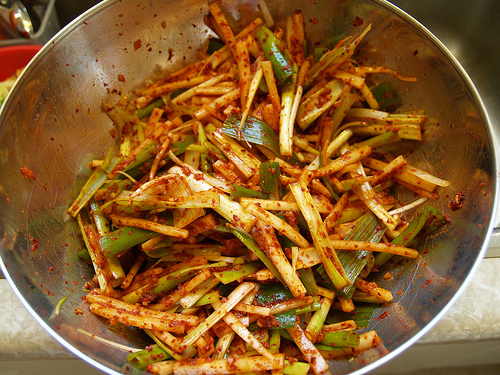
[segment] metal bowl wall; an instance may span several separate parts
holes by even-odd
[[[85,162],[93,157],[102,157],[113,142],[111,135],[112,123],[101,110],[101,102],[123,93],[131,96],[148,78],[179,67],[195,58],[197,50],[211,34],[202,21],[208,10],[207,2],[192,0],[128,0],[124,1],[105,1],[78,18],[53,38],[30,64],[4,104],[0,117],[0,223],[2,270],[26,307],[52,336],[77,356],[108,373],[120,372],[128,354],[79,333],[79,328],[106,339],[132,346],[143,347],[147,341],[143,334],[129,327],[108,327],[106,321],[91,314],[82,298],[85,294],[84,285],[93,275],[92,268],[79,260],[74,254],[83,247],[76,223],[65,215],[65,211],[90,173]],[[451,217],[453,223],[444,230],[420,243],[421,256],[417,259],[388,264],[380,273],[380,285],[393,291],[394,301],[377,309],[368,330],[375,329],[383,339],[383,344],[352,361],[344,360],[332,362],[331,374],[363,373],[390,359],[416,341],[436,323],[462,290],[481,259],[490,235],[495,208],[496,170],[492,134],[484,109],[472,84],[458,63],[425,28],[396,8],[384,1],[302,0],[267,1],[273,14],[279,22],[299,8],[303,10],[306,27],[312,46],[334,36],[356,34],[370,22],[374,27],[360,47],[359,56],[365,61],[397,69],[401,74],[418,76],[418,83],[404,83],[388,76],[405,98],[404,110],[425,109],[429,117],[422,143],[406,143],[402,152],[411,163],[453,182],[434,205]],[[233,0],[223,2],[238,20],[244,21],[259,13],[256,0],[239,1]],[[447,205],[450,198],[462,190],[465,195],[465,208],[452,212]],[[50,318],[54,307],[63,297],[67,297],[59,316]],[[382,279],[388,268],[394,277],[389,280]],[[363,21],[362,27],[354,26],[356,17]]]

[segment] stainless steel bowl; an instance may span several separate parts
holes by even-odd
[[[208,10],[206,2],[195,0],[113,0],[102,2],[71,23],[47,44],[29,65],[3,106],[0,116],[0,223],[2,270],[17,294],[39,323],[68,350],[99,369],[110,374],[120,372],[127,353],[78,333],[79,328],[101,337],[131,346],[143,347],[148,340],[131,327],[109,328],[105,321],[92,315],[82,299],[84,283],[92,276],[92,269],[78,260],[75,254],[83,245],[74,221],[68,219],[64,212],[90,173],[84,162],[91,157],[102,157],[112,142],[110,135],[112,123],[101,110],[101,101],[122,92],[132,95],[149,77],[180,66],[195,58],[197,48],[205,43],[210,33],[202,21]],[[379,282],[394,293],[394,303],[378,308],[368,329],[375,329],[383,339],[383,345],[353,360],[336,361],[330,368],[333,374],[364,373],[391,359],[414,343],[440,319],[464,288],[485,252],[496,209],[496,160],[491,127],[480,99],[472,83],[457,61],[436,38],[412,18],[385,1],[355,0],[268,0],[273,15],[280,21],[301,7],[305,14],[306,26],[313,43],[342,32],[349,34],[357,32],[353,22],[356,17],[373,24],[373,29],[360,47],[360,54],[368,61],[398,69],[402,74],[418,76],[419,82],[412,84],[394,83],[405,96],[405,109],[425,109],[429,117],[423,141],[413,153],[408,151],[409,162],[430,170],[451,181],[452,185],[435,204],[452,219],[452,225],[418,245],[423,255],[416,260],[399,263],[391,272],[396,278]],[[257,0],[228,0],[223,3],[240,19],[258,11]],[[465,194],[465,208],[452,212],[447,205],[449,199],[462,190]],[[54,307],[63,297],[67,297],[58,317],[50,318]],[[20,172],[23,167],[29,168],[34,176]],[[240,13],[243,2],[246,10]]]

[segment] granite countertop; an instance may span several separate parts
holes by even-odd
[[[445,343],[456,343],[475,342],[483,340],[500,340],[500,311],[498,307],[500,303],[500,257],[482,259],[474,278],[453,306],[431,331],[426,334],[416,345],[427,345]],[[5,279],[0,279],[0,293],[3,297],[0,306],[0,360],[52,359],[73,358],[71,354],[42,329],[20,302]]]

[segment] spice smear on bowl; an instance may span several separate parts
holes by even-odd
[[[201,58],[145,88],[133,101],[124,96],[114,103],[103,103],[103,109],[115,124],[120,148],[110,150],[105,159],[92,161],[93,173],[68,211],[78,222],[88,251],[80,254],[96,268],[92,288],[86,297],[91,312],[116,323],[142,328],[155,343],[128,356],[131,366],[161,374],[225,374],[259,372],[294,374],[326,373],[329,359],[357,355],[382,343],[375,331],[359,333],[356,329],[366,327],[376,307],[392,301],[392,292],[369,280],[392,256],[419,258],[419,252],[411,246],[414,239],[447,223],[444,216],[430,204],[449,183],[409,164],[403,155],[392,155],[392,145],[420,142],[426,119],[425,111],[397,112],[402,100],[389,81],[372,86],[368,77],[392,75],[411,86],[417,78],[403,76],[391,68],[360,64],[355,58],[356,49],[371,28],[368,24],[359,34],[309,51],[301,10],[286,19],[286,28],[273,27],[272,15],[261,0],[264,21],[258,17],[239,31],[232,28],[219,2],[211,3],[206,20],[216,35]],[[395,187],[413,192],[411,201],[398,201],[392,193]],[[351,23],[361,27],[365,21],[356,17]]]

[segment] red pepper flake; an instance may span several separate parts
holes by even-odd
[[[363,20],[362,18],[358,17],[357,16],[353,22],[353,26],[357,27],[362,25],[364,21]]]
[[[32,170],[25,166],[21,168],[21,174],[25,176],[27,178],[33,178],[31,179],[35,180],[37,179]]]
[[[142,40],[138,39],[139,40],[134,41],[134,50],[137,50],[142,47]]]
[[[379,321],[383,319],[384,319],[389,316],[389,312],[387,311],[385,311],[385,312],[381,314],[378,318]]]
[[[123,82],[127,81],[125,80],[125,76],[123,74],[119,74],[118,77],[118,81]]]
[[[31,250],[32,252],[36,251],[39,245],[38,240],[35,238],[31,237],[30,240],[32,243]]]
[[[465,200],[465,196],[464,198],[465,192],[463,191],[461,191],[457,193],[455,197],[450,200],[448,204],[449,208],[453,211],[455,211],[462,208]]]
[[[83,313],[83,312],[80,308],[76,308],[75,310],[75,314],[78,315],[82,315]]]
[[[413,55],[413,56],[417,56],[418,54],[418,50],[414,50]]]
[[[54,271],[54,267],[52,266],[50,266],[49,269],[50,272]]]

